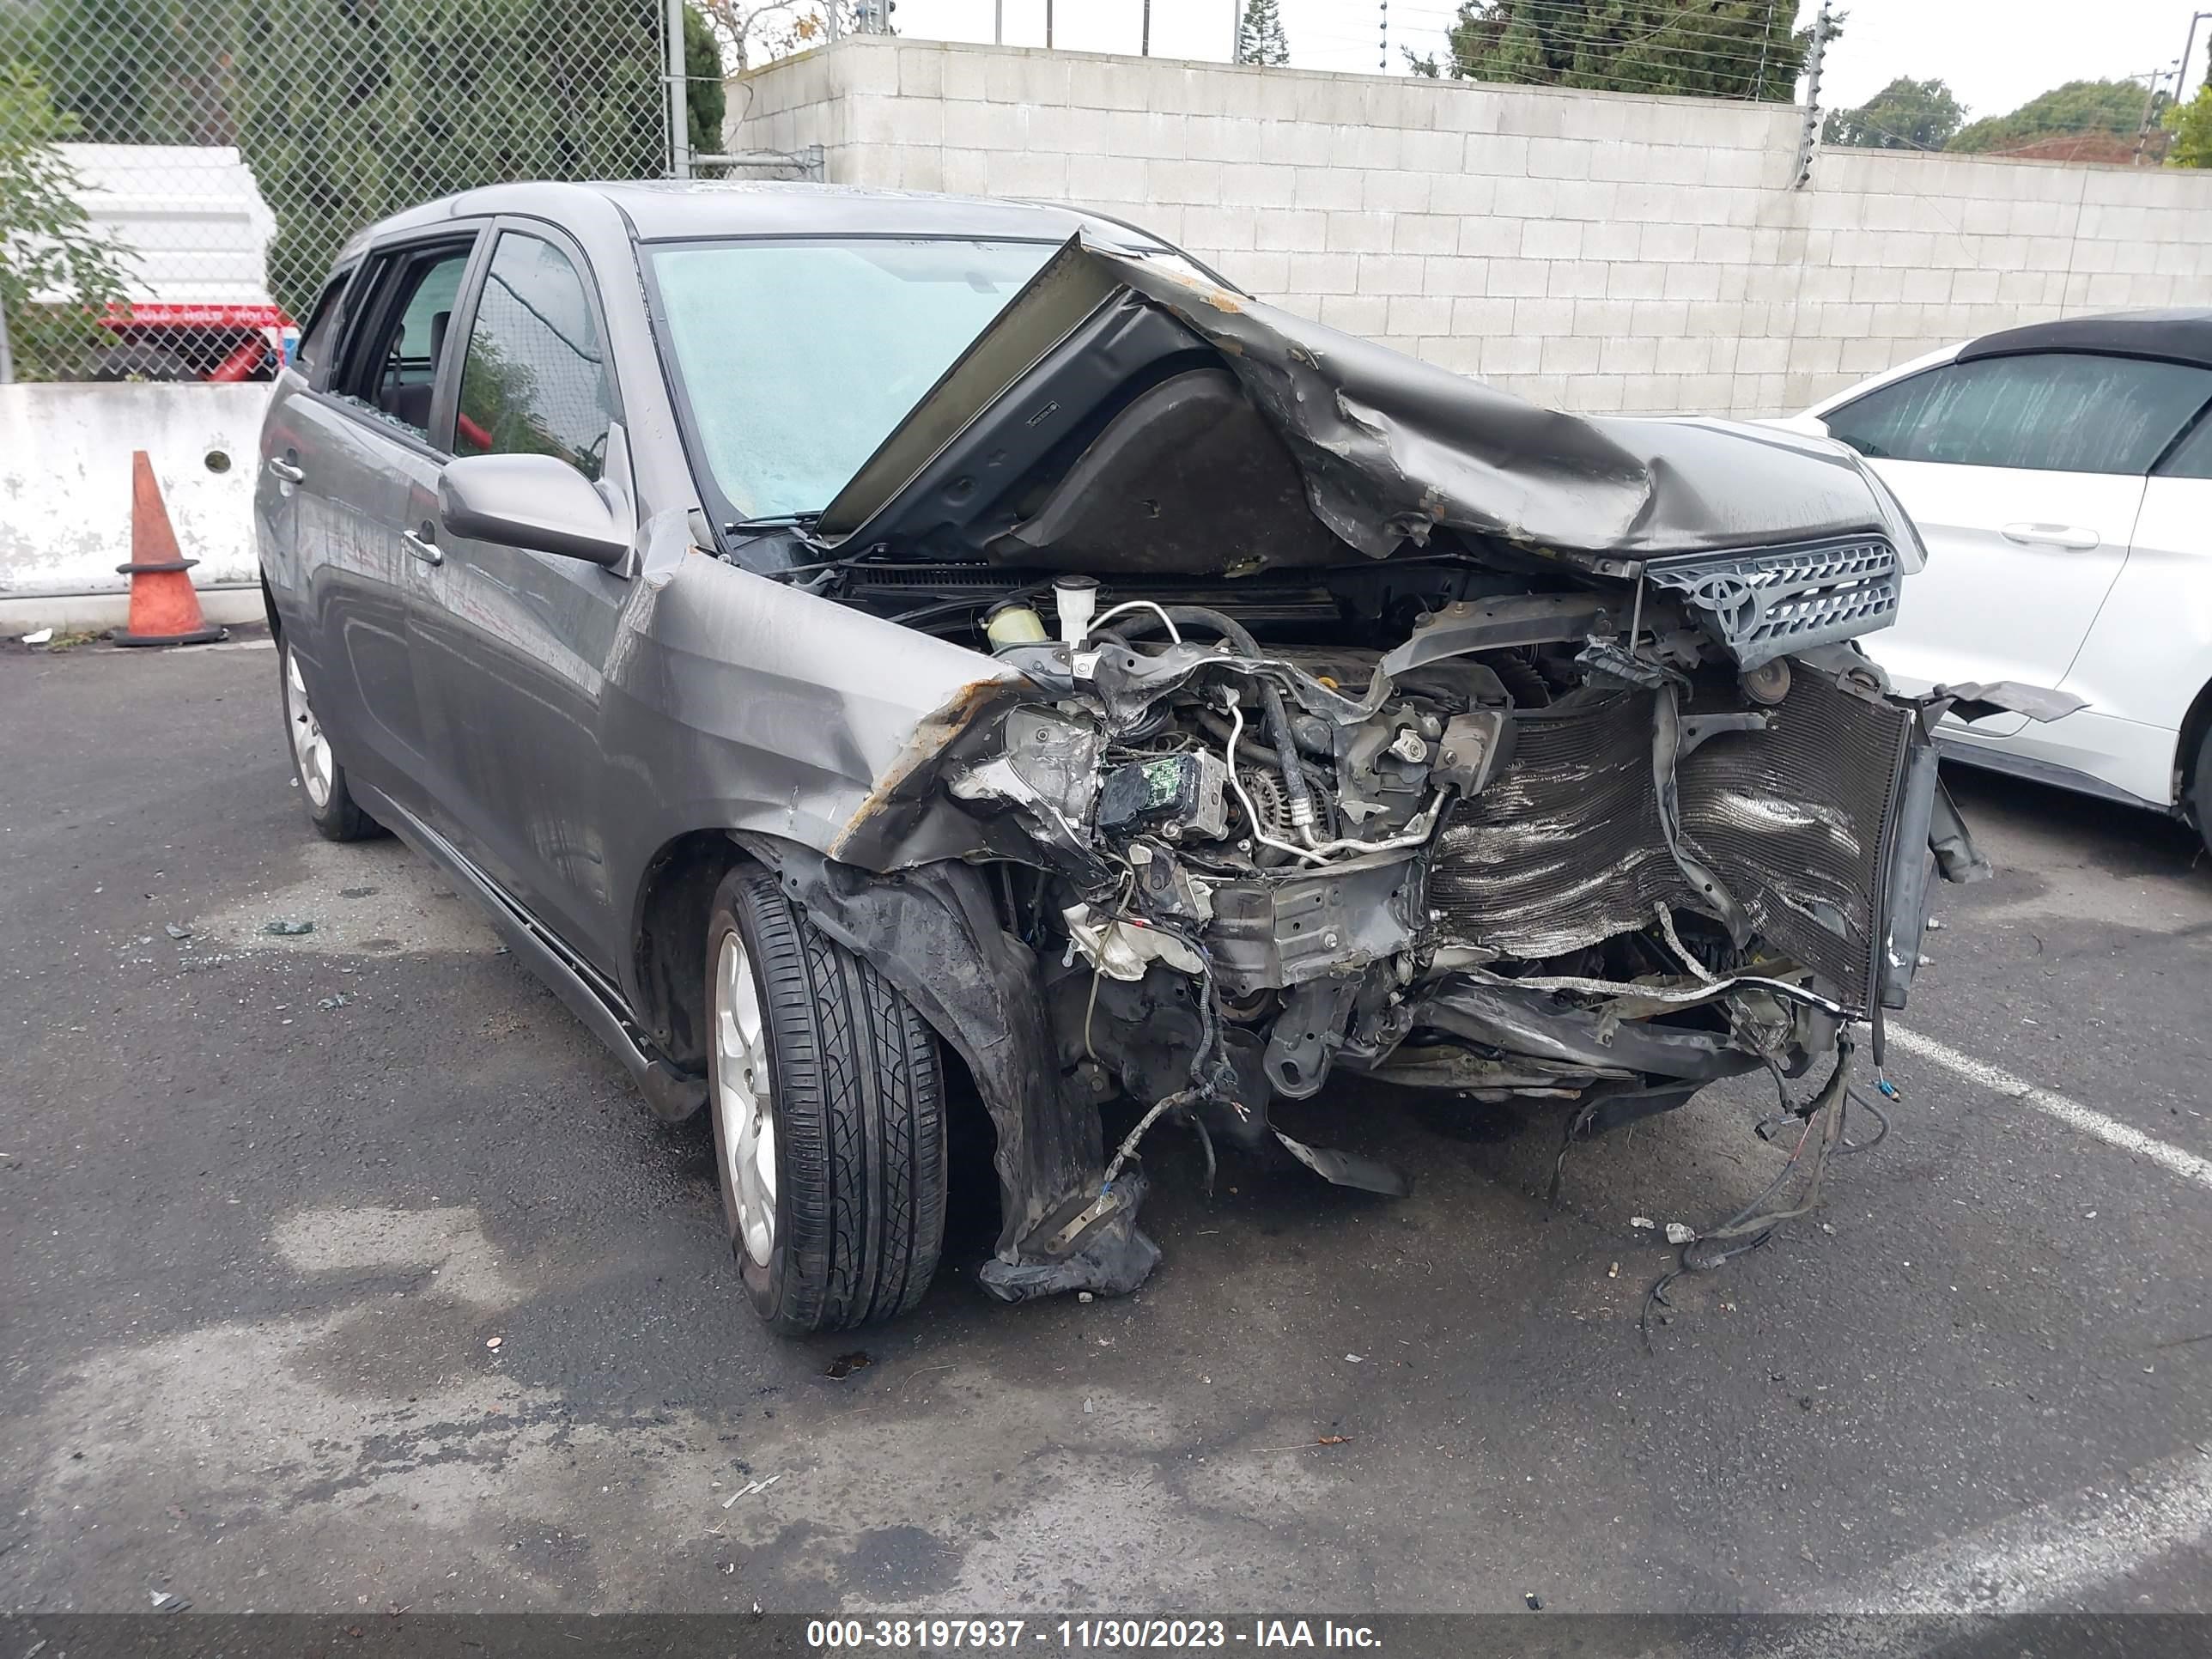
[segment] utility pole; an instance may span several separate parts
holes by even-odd
[[[1825,44],[1832,27],[1828,0],[1821,0],[1805,62],[1807,84],[1805,112],[1790,188],[1801,189],[1809,183],[1820,135],[1821,118],[1820,105],[1820,77]]]
[[[2197,11],[2191,18],[2183,54],[2173,67],[2173,100],[2177,106],[2182,101],[2190,58],[2193,52],[2194,38],[2199,22],[2212,18],[2212,12]],[[2151,129],[2159,77],[2154,73],[2151,79],[2151,93],[2147,100],[2133,160],[2136,164],[2141,164],[2144,159]]]
[[[1051,51],[1054,46],[1054,0],[1045,0],[1045,50]]]
[[[1152,9],[1152,0],[1143,0],[1141,16],[1140,56],[1149,57],[1150,29]]]
[[[2194,37],[2198,22],[2212,18],[2212,11],[2197,11],[2192,15],[2185,40],[2185,49],[2177,70],[2175,94],[2177,101],[2180,100],[2185,84],[2185,79],[2190,58],[2193,52]]]
[[[994,0],[994,46],[1003,46],[1004,0]]]
[[[2141,165],[2143,161],[2153,124],[2160,84],[2164,72],[2154,70],[2147,77],[2148,90],[2144,111],[2139,125],[2136,144],[2131,159],[2131,165]],[[2174,67],[2176,99],[2178,102],[2182,68],[2179,64]]]
[[[688,86],[684,32],[684,0],[665,0],[667,118],[670,135],[670,175],[676,180],[692,178],[692,164],[688,128]]]
[[[1243,7],[1243,0],[1231,0],[1231,7],[1232,32],[1231,38],[1231,63],[1242,64],[1242,37]]]

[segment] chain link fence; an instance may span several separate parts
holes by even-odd
[[[683,132],[672,133],[667,0],[0,0],[0,301],[18,379],[268,379],[345,238],[382,216],[458,190],[514,179],[623,179],[666,176],[672,155],[720,150],[721,60],[709,25],[684,9]]]

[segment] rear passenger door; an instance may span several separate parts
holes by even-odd
[[[429,806],[428,748],[407,632],[411,592],[421,579],[419,562],[404,538],[410,485],[443,464],[428,435],[451,316],[477,241],[476,229],[442,228],[437,235],[385,244],[373,250],[347,304],[350,318],[311,422],[303,417],[298,431],[301,531],[321,549],[315,604],[330,684],[310,684],[318,714],[360,777],[420,814]]]
[[[1881,387],[1825,416],[1830,433],[1861,452],[1895,490],[1929,544],[1927,568],[1906,580],[1898,623],[1866,641],[1869,649],[1909,692],[1937,684],[2009,679],[2055,687],[2064,679],[2126,559],[2148,467],[2212,390],[2212,372],[2185,365],[2084,353],[2045,352],[1954,362]],[[1960,731],[1974,740],[2005,739],[2027,723],[2011,714]]]
[[[436,787],[459,842],[489,873],[595,967],[616,973],[621,946],[611,921],[602,837],[612,762],[601,748],[603,685],[630,585],[624,574],[577,560],[447,534],[438,522],[435,477],[425,477],[411,495],[412,534],[439,544],[413,613],[418,687],[426,706]],[[535,220],[501,221],[471,295],[459,339],[452,447],[458,456],[526,453],[557,457],[597,483],[620,520],[635,526],[635,499],[598,288],[581,248],[554,228]]]
[[[264,464],[256,483],[255,510],[262,574],[277,604],[280,618],[293,625],[294,641],[304,659],[320,657],[312,626],[301,614],[307,557],[320,555],[328,537],[321,510],[327,503],[318,499],[312,544],[302,542],[302,442],[318,443],[320,426],[318,400],[328,362],[344,331],[345,297],[362,266],[358,259],[341,264],[326,280],[312,310],[293,362],[278,377],[260,440]],[[319,684],[325,672],[319,660],[313,664]]]

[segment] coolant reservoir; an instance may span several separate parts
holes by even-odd
[[[1018,645],[1042,642],[1048,637],[1037,611],[1028,605],[1009,600],[993,608],[985,617],[984,630],[994,653]]]

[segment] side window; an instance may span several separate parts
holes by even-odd
[[[370,278],[368,304],[357,307],[364,325],[349,338],[341,372],[333,378],[331,390],[348,400],[377,412],[421,437],[427,437],[436,372],[446,347],[448,325],[471,253],[469,245],[447,245],[386,255]]]
[[[509,231],[501,234],[485,280],[470,334],[460,390],[454,447],[459,454],[530,453],[556,456],[596,480],[601,474],[608,432],[615,416],[605,355],[582,279],[567,255],[542,238]]]
[[[2212,392],[2212,370],[2183,364],[2053,351],[1945,365],[1872,392],[1826,417],[1831,434],[1870,458],[2029,470],[2142,475]]]
[[[2207,410],[2197,422],[2194,427],[2157,468],[2157,476],[2196,479],[2212,479],[2212,410]]]
[[[311,375],[325,359],[339,328],[340,300],[357,267],[350,264],[334,272],[321,290],[305,325],[296,355],[295,365],[302,374]]]

